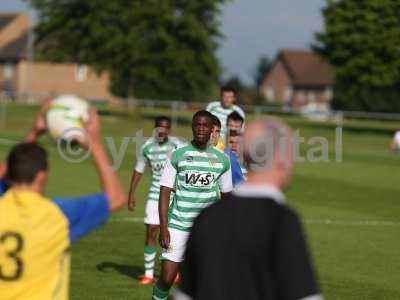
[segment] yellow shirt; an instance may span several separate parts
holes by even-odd
[[[223,139],[220,138],[218,141],[217,145],[214,147],[223,152],[225,148],[225,144]]]
[[[51,200],[33,192],[21,191],[10,189],[0,200],[0,300],[45,300],[49,299],[62,300],[68,299],[68,284],[70,265],[70,257],[67,251],[69,246],[68,229],[68,220],[57,206],[53,204]]]

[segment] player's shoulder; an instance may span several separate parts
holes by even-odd
[[[156,142],[154,138],[152,137],[148,139],[147,139],[145,143],[143,144],[142,149],[143,152],[148,151],[153,145],[154,147],[155,142]]]
[[[177,148],[172,152],[172,155],[176,157],[180,157],[184,155],[185,155],[185,153],[189,151],[191,152],[193,151],[193,147],[189,144],[184,144]]]
[[[291,228],[291,230],[295,229],[296,230],[301,230],[302,226],[302,223],[300,218],[298,214],[294,209],[287,205],[279,205],[277,209],[279,211],[280,215],[280,227],[285,228]]]
[[[226,153],[225,152],[221,150],[216,147],[211,147],[210,146],[209,151],[219,157],[227,156],[226,155]]]
[[[179,138],[174,136],[170,136],[169,139],[169,141],[174,148],[177,149],[187,145],[187,144],[188,143],[183,140],[179,139]]]
[[[229,166],[230,160],[227,154],[219,149],[215,147],[210,147],[210,153],[212,153],[218,160],[218,161],[222,162],[227,166]]]
[[[237,112],[243,117],[245,117],[245,113],[244,111],[241,107],[237,105],[233,105],[233,110]]]
[[[6,192],[9,188],[9,186],[5,180],[4,179],[0,179],[0,197],[2,197]]]
[[[215,101],[211,102],[208,104],[206,109],[208,110],[212,110],[213,109],[221,106],[221,105],[220,101]]]
[[[230,148],[225,148],[223,152],[229,159],[233,158],[235,155],[232,150],[228,149]]]
[[[58,222],[63,222],[65,225],[67,220],[64,214],[52,200],[48,198],[38,194],[29,192],[16,192],[9,189],[5,194],[0,197],[0,212],[7,212],[7,216],[13,219],[18,220],[21,216],[19,212],[22,206],[29,214],[31,220],[40,219],[44,217],[51,223],[55,224]],[[18,198],[19,202],[18,204],[13,200]],[[0,213],[0,220],[2,219]]]

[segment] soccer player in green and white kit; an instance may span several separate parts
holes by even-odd
[[[237,98],[237,92],[231,87],[226,86],[221,88],[220,92],[221,96],[221,101],[216,101],[209,103],[206,109],[208,111],[219,118],[222,126],[221,129],[221,137],[224,139],[227,133],[227,118],[231,113],[236,112],[245,120],[245,114],[243,110],[239,106],[235,105]]]
[[[193,140],[189,145],[179,148],[172,153],[171,159],[167,160],[160,182],[160,198],[159,205],[160,227],[160,244],[163,249],[161,257],[162,262],[161,275],[153,290],[152,300],[167,300],[170,289],[176,277],[179,264],[183,259],[187,239],[194,220],[202,210],[216,201],[232,190],[231,169],[229,159],[224,153],[213,147],[209,144],[211,132],[213,127],[212,115],[204,110],[198,112],[193,116],[192,123]],[[169,207],[169,194],[174,187],[176,192],[170,208]]]
[[[155,132],[154,137],[150,138],[142,147],[137,159],[135,169],[132,175],[128,200],[128,208],[133,211],[136,204],[135,192],[143,173],[147,162],[151,168],[152,178],[146,205],[144,222],[146,226],[146,237],[144,251],[144,260],[145,274],[139,277],[139,283],[143,285],[152,284],[154,281],[154,269],[157,250],[156,251],[157,236],[159,225],[158,204],[160,187],[159,182],[166,160],[171,153],[182,144],[177,138],[169,136],[171,127],[171,121],[168,117],[160,116],[155,119]]]

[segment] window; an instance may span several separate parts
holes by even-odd
[[[282,99],[286,102],[290,102],[291,99],[293,95],[293,91],[291,87],[289,86],[287,86],[284,91],[284,95],[283,98],[285,99]]]
[[[12,78],[14,74],[14,66],[11,64],[5,64],[3,68],[3,75],[6,80],[8,80],[12,79]]]
[[[78,81],[85,81],[87,78],[87,66],[83,65],[77,65],[75,68],[75,80]]]
[[[268,86],[265,91],[266,98],[269,100],[274,100],[275,94],[274,88]]]
[[[325,97],[327,101],[330,101],[331,100],[333,96],[333,92],[331,88],[327,88],[325,91]]]
[[[309,91],[308,93],[308,97],[306,98],[308,98],[308,102],[311,103],[315,103],[316,99],[316,96],[314,92],[313,91]]]
[[[297,100],[296,102],[300,103],[298,104],[303,104],[305,100],[305,93],[303,91],[299,91],[296,93],[297,97],[296,96]]]

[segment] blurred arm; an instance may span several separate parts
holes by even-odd
[[[132,174],[130,185],[130,187],[128,197],[128,208],[131,210],[133,210],[136,204],[135,192],[138,185],[140,181],[143,174],[139,172],[136,170],[134,170]]]
[[[107,221],[109,216],[109,204],[107,195],[104,193],[98,193],[100,194],[95,194],[76,197],[53,198],[54,203],[57,205],[67,219],[69,227],[69,237],[71,244],[77,241],[82,237],[86,235]]]
[[[160,227],[164,229],[167,229],[168,223],[168,213],[169,201],[171,190],[171,188],[163,186],[160,187],[159,211],[160,223]]]
[[[167,159],[160,181],[160,190],[159,207],[160,229],[160,244],[164,249],[168,249],[169,245],[169,238],[170,240],[168,229],[168,213],[170,194],[174,186],[177,173],[177,171],[173,165],[170,159]]]
[[[244,179],[242,171],[240,165],[236,156],[232,151],[229,151],[228,155],[229,155],[231,166],[232,175],[232,179],[233,187],[245,180]]]
[[[100,123],[99,118],[96,112],[93,109],[90,113],[88,121],[84,123],[89,140],[82,143],[87,146],[90,141],[91,145],[91,153],[101,182],[102,190],[108,195],[109,207],[110,211],[114,211],[122,207],[127,202],[127,198],[123,189],[120,181],[115,171],[111,167],[107,154],[101,141],[100,128]]]
[[[231,192],[233,188],[232,183],[232,174],[229,160],[226,156],[227,162],[227,168],[225,172],[223,173],[219,179],[219,185],[221,193],[221,199],[223,199],[225,195],[224,194]]]
[[[28,132],[23,140],[27,143],[31,143],[36,142],[36,141],[42,134],[46,133],[47,129],[47,127],[45,117],[47,111],[51,103],[52,99],[47,99],[47,100],[43,102],[36,116],[34,123],[32,127]]]
[[[137,155],[137,160],[134,172],[132,174],[129,191],[128,198],[128,209],[132,211],[133,211],[136,204],[135,192],[138,185],[144,172],[146,165],[146,159],[144,155],[144,147],[142,147],[138,156]]]
[[[6,163],[1,163],[0,166],[0,180],[3,179],[6,173],[7,168],[6,167]]]
[[[76,241],[107,221],[110,211],[114,211],[122,207],[126,201],[126,197],[120,182],[116,174],[112,169],[110,165],[109,160],[101,141],[100,128],[100,124],[98,116],[93,109],[90,113],[88,121],[84,123],[87,135],[85,139],[79,140],[83,147],[90,149],[102,187],[103,193],[78,197],[62,198],[54,198],[54,202],[64,214],[68,221],[70,242]]]

